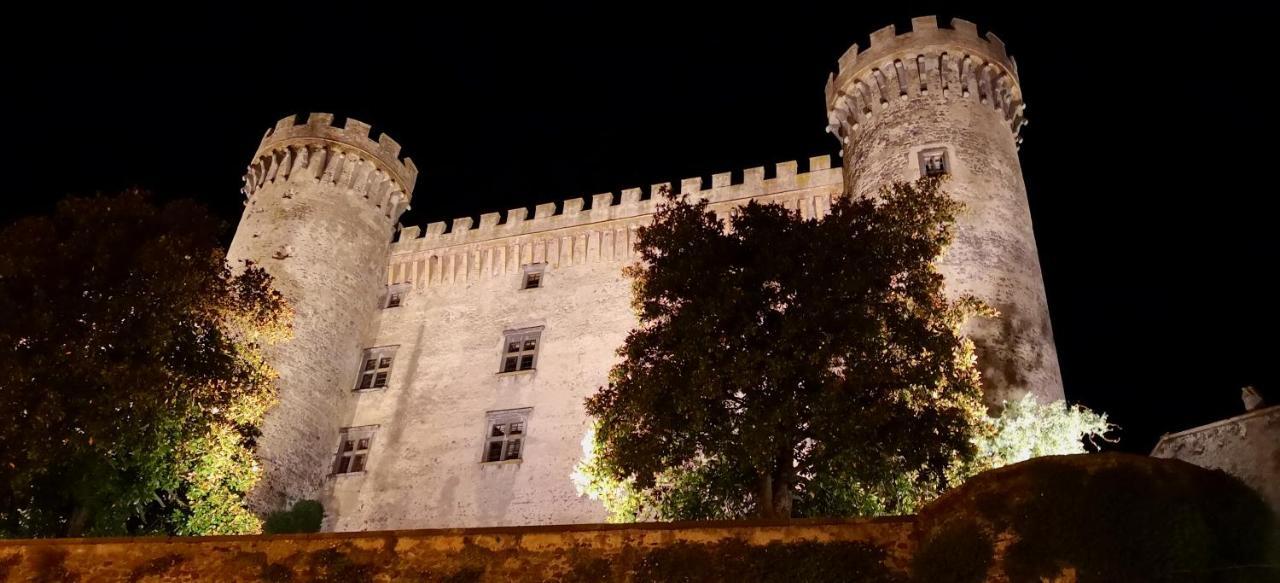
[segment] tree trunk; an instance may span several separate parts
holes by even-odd
[[[792,517],[793,497],[792,486],[786,481],[780,479],[773,489],[774,497],[772,501],[774,519],[790,520]]]
[[[766,519],[771,519],[775,517],[773,499],[774,501],[773,478],[769,472],[762,472],[760,478],[759,493],[757,505],[757,514],[759,518]]]
[[[788,520],[792,517],[793,495],[791,485],[788,479],[767,473],[763,473],[759,485],[757,516],[762,519],[775,519]]]
[[[66,533],[67,537],[73,538],[82,536],[89,519],[90,513],[87,507],[81,505],[75,508],[69,520]]]

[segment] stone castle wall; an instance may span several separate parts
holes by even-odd
[[[1280,406],[1271,406],[1202,426],[1162,436],[1151,453],[1151,457],[1179,459],[1205,468],[1220,469],[1237,477],[1260,493],[1276,513],[1280,516]]]
[[[556,205],[540,205],[533,219],[523,220],[523,209],[509,212],[502,225],[489,214],[475,227],[469,219],[456,220],[447,234],[442,223],[431,224],[421,238],[407,228],[391,251],[386,284],[407,288],[401,306],[375,314],[369,346],[396,346],[397,362],[386,390],[358,393],[344,426],[378,426],[366,472],[328,477],[324,503],[334,517],[325,528],[336,530],[586,523],[604,520],[601,504],[579,496],[569,476],[582,456],[582,441],[590,425],[582,402],[605,383],[619,346],[637,322],[630,307],[631,285],[622,268],[634,262],[633,246],[636,228],[649,221],[658,200],[634,191],[593,196],[590,210],[580,210],[581,199],[563,202],[560,214],[551,214]],[[783,203],[809,217],[824,214],[841,187],[840,174],[825,156],[809,160],[809,172],[797,172],[796,162],[780,163],[766,180],[764,168],[746,170],[736,185],[731,174],[682,181],[680,192],[707,199],[722,213],[749,200]],[[532,408],[525,434],[523,460],[516,462],[480,463],[486,442],[486,411]],[[543,326],[536,370],[499,374],[505,330]],[[541,287],[521,290],[524,265],[545,264]],[[349,384],[355,383],[355,368],[350,369]]]
[[[265,474],[250,503],[260,510],[278,509],[297,499],[318,497],[330,468],[340,423],[352,397],[345,383],[358,365],[361,349],[368,344],[369,322],[379,306],[377,297],[396,220],[407,205],[417,171],[411,160],[399,161],[399,145],[384,134],[377,143],[369,138],[369,125],[349,119],[343,128],[333,127],[330,114],[313,114],[305,124],[295,125],[293,116],[283,119],[265,135],[245,177],[246,208],[228,253],[228,262],[238,269],[247,260],[263,267],[275,278],[274,284],[295,309],[293,340],[272,349],[272,363],[279,373],[279,404],[268,413],[257,449]]]
[[[885,550],[884,567],[902,574],[914,550],[913,517],[816,521],[801,520],[785,525],[756,522],[697,523],[397,531],[264,536],[0,541],[0,582],[76,582],[83,583],[118,582],[205,581],[223,583],[271,581],[339,581],[350,583],[381,581],[498,581],[506,582],[583,581],[632,581],[635,567],[653,552],[682,545],[697,545],[713,561],[724,544],[741,544],[756,548],[775,543],[865,543]]]
[[[807,218],[824,216],[837,196],[871,194],[880,183],[919,178],[921,150],[942,147],[949,157],[949,190],[970,209],[959,221],[957,241],[942,263],[950,293],[973,293],[1001,311],[1001,317],[972,325],[992,404],[1033,390],[1046,401],[1063,395],[1016,147],[1023,110],[1014,67],[997,38],[980,39],[972,24],[953,20],[952,29],[939,29],[932,18],[913,19],[913,32],[897,36],[891,27],[873,34],[869,50],[850,49],[827,89],[831,129],[843,141],[843,167],[833,168],[828,156],[746,170],[535,206],[532,218],[524,208],[403,229],[392,243],[393,224],[409,203],[418,170],[387,135],[371,140],[368,126],[352,120],[338,129],[328,114],[313,114],[304,125],[288,117],[266,134],[246,177],[247,208],[228,256],[265,265],[297,310],[296,339],[273,356],[281,377],[281,404],[268,415],[260,447],[267,476],[254,499],[258,509],[279,508],[298,498],[319,498],[328,510],[327,530],[345,530],[587,523],[603,519],[600,505],[578,497],[570,478],[589,425],[582,401],[605,383],[617,349],[636,322],[624,267],[634,262],[635,229],[649,221],[663,190],[705,199],[722,215],[750,200],[780,203]],[[530,408],[522,460],[482,464],[489,411]],[[542,327],[536,369],[499,375],[505,330]],[[332,475],[342,427],[373,430],[367,467],[355,474]],[[363,350],[377,347],[396,351],[387,387],[355,392]],[[545,269],[539,289],[521,289],[523,272],[533,264]],[[382,308],[390,291],[403,293],[400,307]]]
[[[1063,399],[1063,388],[1026,193],[1017,152],[1024,111],[1015,63],[1006,54],[1004,44],[992,33],[981,39],[974,24],[955,18],[950,29],[939,28],[934,17],[913,18],[912,31],[898,35],[892,25],[871,34],[869,47],[861,51],[856,44],[840,59],[838,72],[827,84],[830,129],[842,142],[846,189],[853,195],[874,195],[881,186],[895,180],[913,179],[922,175],[922,154],[933,150],[946,152],[948,193],[967,207],[957,221],[956,240],[939,263],[951,295],[972,294],[1000,312],[999,317],[973,319],[965,331],[976,343],[988,402],[993,407],[1031,391],[1043,401]]]

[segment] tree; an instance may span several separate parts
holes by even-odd
[[[177,534],[254,532],[261,526],[241,501],[258,476],[251,450],[258,422],[274,400],[274,372],[265,362],[264,347],[289,336],[290,311],[264,271],[251,265],[235,274],[227,267],[218,237],[223,225],[195,202],[179,201],[157,206],[138,191],[115,196],[65,199],[51,216],[22,219],[0,231],[0,416],[7,420],[0,427],[0,536],[66,536],[161,532]]]
[[[877,198],[840,198],[822,220],[806,220],[779,205],[746,204],[726,224],[702,202],[670,198],[656,210],[653,223],[639,230],[637,247],[642,263],[629,268],[640,325],[627,336],[609,384],[585,402],[587,411],[598,419],[599,462],[610,476],[669,504],[694,504],[690,512],[708,517],[749,514],[767,518],[789,517],[823,501],[824,483],[879,485],[902,479],[942,487],[950,467],[975,455],[974,435],[983,429],[984,415],[972,344],[958,331],[967,316],[984,309],[974,298],[947,299],[934,261],[951,241],[958,204],[943,193],[936,179],[882,189]],[[679,499],[688,480],[696,480],[699,495],[693,500]]]
[[[1042,456],[1081,454],[1099,450],[1098,440],[1113,443],[1117,440],[1107,435],[1117,427],[1107,421],[1106,414],[1096,413],[1080,405],[1068,405],[1064,402],[1039,403],[1029,392],[1020,400],[1005,404],[1000,414],[977,427],[972,439],[977,449],[975,457],[967,461],[960,460],[946,472],[949,486],[953,487],[985,471]],[[571,475],[579,494],[599,501],[608,513],[608,521],[621,523],[651,520],[737,519],[748,514],[745,509],[708,496],[704,487],[712,477],[702,467],[662,472],[655,480],[656,486],[644,491],[637,489],[633,480],[619,479],[600,455],[603,446],[593,429],[582,439],[583,456]],[[799,512],[805,516],[822,517],[873,516],[916,512],[942,492],[939,483],[919,480],[917,475],[909,473],[889,477],[876,483],[859,482],[816,476],[805,485],[807,499]]]

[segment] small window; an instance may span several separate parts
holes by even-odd
[[[539,263],[524,266],[522,284],[521,289],[534,289],[542,287],[545,268],[545,264]]]
[[[531,370],[535,368],[538,349],[540,344],[540,336],[542,328],[537,328],[509,331],[504,334],[504,349],[499,373],[507,373]]]
[[[333,474],[347,474],[363,472],[367,466],[369,452],[376,426],[364,426],[366,427],[347,428],[341,429],[339,444],[334,464]]]
[[[382,389],[388,387],[390,374],[394,361],[396,346],[365,349],[358,379],[355,390],[365,390]]]
[[[405,297],[409,289],[409,284],[396,284],[387,286],[383,304],[384,309],[396,308],[402,306]]]
[[[946,148],[934,148],[926,150],[920,152],[920,165],[922,177],[937,177],[946,175],[950,173],[949,163]]]
[[[486,439],[482,462],[498,462],[522,459],[523,451],[522,447],[526,432],[526,426],[531,408],[498,411],[491,411],[486,414]]]

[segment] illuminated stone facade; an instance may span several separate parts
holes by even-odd
[[[281,374],[282,403],[268,416],[260,448],[266,474],[253,502],[265,510],[302,498],[319,498],[327,508],[326,529],[341,530],[524,525],[599,522],[605,516],[598,503],[579,497],[570,479],[588,425],[582,401],[605,383],[617,348],[635,321],[623,267],[633,262],[636,229],[650,220],[662,184],[537,205],[531,217],[523,208],[398,230],[397,221],[411,200],[418,169],[385,134],[373,142],[367,125],[351,120],[338,129],[328,114],[312,114],[303,125],[287,117],[266,134],[246,176],[246,210],[229,253],[231,261],[251,260],[268,268],[297,309],[296,339],[272,355]],[[941,30],[932,18],[913,19],[913,32],[896,35],[891,26],[872,35],[870,49],[846,53],[828,87],[829,130],[842,141],[844,167],[832,167],[829,156],[689,179],[667,186],[676,193],[708,199],[722,213],[749,200],[780,203],[808,217],[821,217],[839,195],[873,194],[879,184],[935,171],[950,174],[949,190],[970,209],[960,220],[957,241],[942,263],[950,292],[975,294],[1000,310],[1001,317],[972,325],[991,403],[1032,391],[1045,399],[1061,399],[1062,388],[1016,146],[1023,113],[1016,69],[996,37],[980,38],[972,24],[958,20]]]

